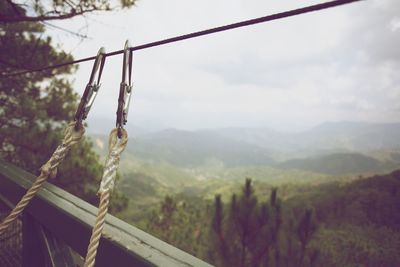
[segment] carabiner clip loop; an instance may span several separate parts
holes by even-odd
[[[104,47],[101,47],[96,57],[92,70],[89,81],[82,96],[81,100],[75,115],[75,120],[76,122],[75,127],[78,128],[82,121],[86,119],[92,105],[100,87],[100,81],[103,69],[105,62],[105,51]],[[95,76],[98,71],[97,81],[95,80]]]
[[[116,126],[118,129],[118,137],[121,138],[122,134],[121,130],[126,123],[128,115],[129,107],[132,91],[132,76],[133,54],[130,48],[129,41],[128,39],[125,43],[124,51],[123,55],[122,80],[120,84],[120,89],[118,101],[117,117],[116,122]]]

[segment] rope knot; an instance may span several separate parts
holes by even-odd
[[[14,222],[23,211],[28,204],[35,195],[42,185],[49,177],[54,178],[57,173],[57,167],[61,162],[71,147],[81,139],[85,131],[82,124],[79,124],[75,131],[75,123],[70,123],[67,127],[65,131],[65,135],[61,145],[59,145],[51,157],[41,168],[41,173],[36,179],[32,185],[11,212],[4,220],[0,225],[0,236],[4,233],[10,224]]]
[[[63,140],[61,144],[57,148],[54,152],[51,157],[41,168],[41,174],[47,176],[51,178],[55,178],[57,171],[58,166],[66,156],[68,152],[74,144],[78,143],[83,136],[85,132],[84,126],[80,125],[76,130],[75,122],[71,122],[66,128],[64,133],[65,135]]]
[[[122,133],[120,140],[118,137],[118,129],[116,128],[111,131],[109,138],[109,153],[105,165],[102,179],[98,193],[99,194],[105,193],[113,190],[117,171],[121,153],[123,152],[126,147],[128,139],[128,135],[125,129],[121,129]]]

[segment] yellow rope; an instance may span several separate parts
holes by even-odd
[[[71,122],[67,127],[65,131],[65,135],[61,145],[58,146],[51,157],[41,168],[41,172],[40,174],[30,188],[11,212],[4,220],[0,225],[0,235],[2,235],[8,227],[9,225],[13,223],[35,195],[42,185],[47,179],[49,177],[54,178],[57,173],[57,168],[69,151],[74,144],[78,143],[84,134],[85,130],[82,125],[77,129],[75,129],[75,122]]]
[[[91,238],[88,246],[87,253],[85,260],[84,267],[94,267],[96,255],[105,221],[105,219],[108,209],[110,194],[113,189],[118,166],[121,154],[125,148],[128,140],[128,138],[126,130],[122,129],[122,134],[121,139],[118,139],[117,133],[118,131],[117,129],[113,129],[110,134],[109,139],[109,153],[106,162],[100,187],[99,192],[100,200],[98,212],[95,224],[93,228]]]
[[[108,206],[109,202],[110,192],[105,192],[100,194],[100,202],[97,216],[96,220],[95,225],[93,228],[91,237],[87,252],[86,258],[85,260],[84,267],[93,267],[95,263],[95,259],[97,252],[97,250],[102,233],[103,227],[104,227],[105,219],[106,216],[108,211]]]

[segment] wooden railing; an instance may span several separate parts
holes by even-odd
[[[97,208],[52,184],[45,183],[36,196],[27,207],[23,216],[23,245],[22,262],[23,266],[76,266],[76,259],[70,255],[70,249],[84,258],[97,212]],[[161,266],[165,267],[174,266],[189,266],[210,267],[211,265],[156,238],[136,228],[113,216],[108,215],[96,259],[96,266],[113,267],[138,266]],[[13,165],[0,160],[0,201],[11,207],[17,203],[35,179],[33,175]]]

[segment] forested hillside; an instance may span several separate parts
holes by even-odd
[[[298,209],[305,205],[311,206],[315,211],[316,219],[321,226],[314,241],[314,246],[319,247],[324,266],[400,266],[400,258],[398,252],[400,248],[400,170],[388,174],[376,176],[358,180],[346,185],[335,183],[329,184],[315,191],[288,201]]]
[[[36,202],[35,193],[45,181],[55,185],[98,207],[99,211],[88,250],[81,249],[88,244],[84,237],[74,250],[82,255],[87,251],[86,263],[76,254],[76,265],[95,266],[96,251],[108,246],[101,236],[108,238],[111,233],[102,224],[109,213],[153,235],[218,267],[400,267],[400,53],[395,44],[400,42],[400,1],[370,1],[334,0],[307,7],[303,1],[207,1],[65,0],[37,1],[7,0],[0,3],[0,158],[36,175],[41,174],[10,217],[23,232],[4,235],[0,243],[16,243],[9,250],[23,260],[21,265],[38,260],[52,261],[40,253],[30,253],[32,235],[25,235],[31,227],[46,240],[59,233],[35,214],[21,217]],[[109,132],[115,125],[119,128],[123,126],[129,136],[127,147],[120,128],[114,149],[109,149]],[[85,129],[86,135],[70,149],[75,140],[64,130],[70,121],[75,121],[75,131]],[[142,263],[153,255],[156,264],[163,265],[162,258],[152,252],[139,255]],[[101,46],[102,63],[90,72],[94,56]],[[332,10],[316,11],[350,3],[361,2]],[[123,40],[128,37],[134,42],[122,49]],[[0,229],[12,221],[6,218]],[[122,247],[111,253],[125,253]],[[105,159],[110,150],[110,155],[106,168]],[[76,221],[81,225],[91,220]],[[263,22],[268,24],[247,27]],[[9,263],[8,248],[5,259]]]
[[[217,266],[325,266],[400,266],[400,260],[397,254],[400,249],[399,219],[400,205],[400,171],[392,171],[400,168],[400,153],[396,139],[381,141],[375,135],[391,136],[390,130],[397,131],[397,125],[372,125],[348,123],[323,124],[303,133],[281,135],[273,130],[244,129],[185,131],[171,129],[151,133],[143,131],[131,138],[120,164],[120,177],[116,189],[129,199],[127,208],[116,215],[154,235]],[[105,152],[106,138],[100,135],[93,135],[95,149],[102,156]],[[290,144],[307,133],[312,137],[305,137],[291,149]],[[363,140],[371,143],[363,150],[357,145]],[[268,145],[268,142],[284,142],[278,146]]]
[[[273,187],[264,182],[253,182],[248,178],[241,189],[237,188],[231,193],[226,192],[225,202],[219,193],[211,200],[183,193],[166,196],[157,209],[153,206],[146,209],[131,222],[174,245],[179,247],[218,266],[400,266],[400,258],[398,252],[400,248],[400,170],[389,174],[364,178],[360,177],[351,182],[336,181],[304,187],[284,185],[282,191],[291,192],[290,197],[281,198],[281,189]]]
[[[310,171],[334,175],[356,174],[368,172],[372,173],[377,172],[382,172],[388,169],[395,167],[395,165],[387,162],[382,162],[374,158],[360,154],[354,153],[335,153],[333,154],[303,159],[292,159],[279,164],[277,166],[284,169],[294,169]]]

